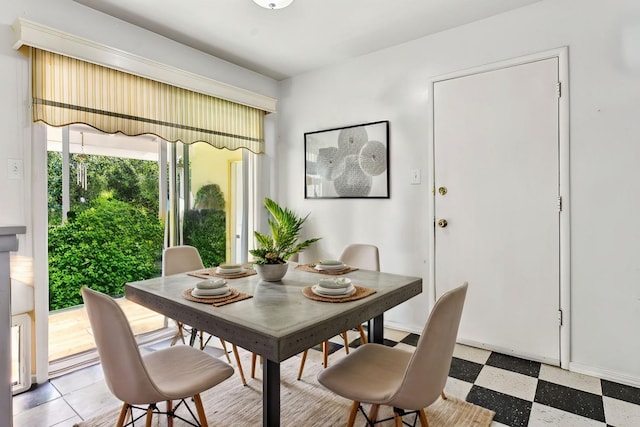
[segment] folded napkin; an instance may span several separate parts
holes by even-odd
[[[319,287],[329,289],[343,289],[348,288],[351,284],[351,280],[347,278],[340,278],[336,279],[321,279],[318,283]]]
[[[196,284],[196,288],[200,290],[203,290],[218,289],[226,286],[227,282],[223,279],[214,279],[212,278],[207,280],[199,282]]]
[[[318,265],[325,266],[342,266],[343,264],[343,262],[338,260],[323,260],[318,263]]]
[[[191,295],[198,297],[212,297],[221,296],[229,293],[230,289],[226,284],[224,287],[213,289],[200,289],[196,288],[191,291]]]
[[[220,264],[217,268],[222,270],[229,269],[238,269],[242,267],[242,265],[240,264]]]
[[[244,272],[244,270],[240,264],[223,264],[219,266],[215,270],[217,274],[226,275],[236,274]]]

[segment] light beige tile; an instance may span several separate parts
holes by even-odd
[[[476,379],[475,384],[498,392],[508,394],[529,401],[534,401],[537,384],[537,379],[529,376],[506,370],[489,366],[484,366]]]
[[[575,373],[553,366],[543,364],[540,371],[539,378],[546,381],[555,383],[580,390],[599,395],[602,394],[601,381],[597,378],[581,374]]]
[[[411,334],[410,333],[393,329],[385,328],[384,331],[384,338],[387,339],[397,342],[399,342],[407,336]]]
[[[13,417],[13,427],[19,427],[48,426],[52,426],[69,419],[77,415],[69,404],[68,405],[62,397],[54,400],[47,402],[25,411]]]
[[[87,419],[105,412],[113,408],[118,407],[123,403],[112,395],[104,381],[101,381],[78,390],[64,396],[63,397],[68,404],[75,409],[75,410],[83,419]]]
[[[485,364],[489,357],[491,353],[491,351],[474,347],[464,345],[460,344],[456,344],[453,355],[458,358],[470,361],[481,364]]]
[[[607,425],[601,422],[560,410],[549,406],[533,403],[528,426],[531,427],[547,427],[551,426],[574,427],[603,427]]]
[[[49,382],[63,395],[67,394],[90,385],[104,380],[104,374],[101,365],[94,365],[53,379]]]
[[[617,427],[635,427],[640,426],[640,406],[616,399],[604,396],[603,399],[605,413],[605,417],[607,424],[616,426]]]
[[[71,418],[56,424],[50,427],[72,427],[83,421],[79,416],[75,416]]]
[[[445,386],[444,391],[447,396],[451,396],[463,400],[465,400],[473,384],[450,377],[448,377]]]
[[[496,421],[492,421],[491,425],[489,426],[492,427],[510,427],[508,426],[503,424]]]

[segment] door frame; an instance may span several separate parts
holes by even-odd
[[[560,96],[558,100],[558,121],[559,127],[558,134],[559,174],[558,178],[559,186],[558,193],[562,201],[559,218],[559,280],[560,364],[561,368],[568,369],[570,358],[570,332],[571,328],[570,295],[571,276],[570,265],[570,172],[569,144],[570,140],[568,46],[479,66],[434,77],[429,80],[428,87],[428,122],[429,126],[428,141],[429,192],[430,191],[428,211],[430,220],[428,226],[429,238],[429,273],[428,294],[433,305],[436,299],[435,280],[435,239],[436,235],[435,218],[435,156],[434,145],[435,141],[434,130],[434,86],[438,82],[525,64],[542,60],[554,58],[558,58],[559,70]]]

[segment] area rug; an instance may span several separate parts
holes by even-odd
[[[313,363],[306,367],[304,376],[299,382],[296,378],[300,357],[293,357],[281,364],[281,425],[294,427],[307,426],[324,427],[345,426],[351,402],[328,391],[317,382],[316,376],[322,367],[320,363]],[[243,387],[236,370],[232,377],[201,395],[209,424],[218,427],[252,427],[262,425],[262,382],[260,378],[250,379],[248,375],[250,364],[246,352],[243,352],[243,363],[247,376],[248,385]],[[447,400],[440,399],[425,410],[430,427],[489,427],[492,421],[494,412],[450,396]],[[106,413],[78,424],[77,427],[112,427],[117,420],[120,408],[115,408]],[[380,407],[379,420],[392,416],[390,408]],[[155,415],[153,427],[166,426],[166,418]],[[363,415],[359,413],[355,424],[359,426],[366,424]],[[176,419],[173,426],[180,427],[189,425]],[[392,420],[378,425],[384,427],[395,425]],[[413,415],[406,418],[409,423],[413,423]],[[135,423],[143,427],[144,418]],[[184,413],[185,418],[190,420],[189,415]]]

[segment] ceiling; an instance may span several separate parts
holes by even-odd
[[[260,7],[250,0],[73,0],[79,3],[222,59],[276,79],[281,80],[352,58],[482,19],[536,2],[541,0],[294,0],[293,4],[285,9],[271,10]]]

